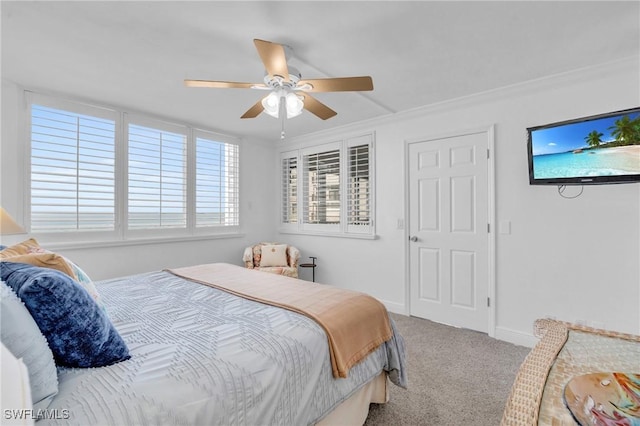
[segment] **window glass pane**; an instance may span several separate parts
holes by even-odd
[[[226,226],[239,226],[239,145],[221,142],[197,136],[196,141],[196,227]]]
[[[98,117],[32,104],[31,109],[31,232],[100,231],[115,229],[115,121]]]
[[[304,171],[304,217],[303,222],[309,224],[340,224],[340,150],[334,150],[306,155],[303,157]]]
[[[132,124],[128,125],[128,228],[133,230],[138,229],[181,228],[186,228],[186,135]]]

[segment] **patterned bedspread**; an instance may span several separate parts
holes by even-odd
[[[326,336],[322,328],[309,318],[289,311],[244,299],[213,288],[190,282],[166,272],[154,272],[124,278],[99,282],[97,287],[107,307],[108,314],[131,350],[132,359],[108,367],[89,369],[59,369],[59,392],[48,408],[69,413],[69,419],[44,419],[37,424],[117,425],[132,424],[165,425],[307,425],[315,423],[384,369],[396,384],[406,386],[404,371],[404,345],[398,334],[350,370],[348,379],[333,379]]]

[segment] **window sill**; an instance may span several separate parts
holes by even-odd
[[[144,245],[159,244],[166,244],[182,242],[222,239],[237,238],[241,238],[246,235],[242,233],[226,233],[224,234],[212,234],[193,236],[169,237],[141,238],[122,240],[83,241],[75,242],[61,242],[59,243],[43,241],[41,244],[50,250],[71,249],[100,248],[105,248]]]
[[[302,235],[309,236],[329,237],[338,238],[358,239],[371,240],[375,240],[379,237],[375,234],[340,233],[319,232],[299,230],[283,229],[282,228],[277,231],[282,234]]]

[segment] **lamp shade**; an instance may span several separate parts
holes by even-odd
[[[5,211],[5,209],[0,207],[0,235],[6,235],[21,234],[26,233],[23,227],[16,223],[14,219]]]

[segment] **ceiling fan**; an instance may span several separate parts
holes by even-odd
[[[264,83],[252,83],[185,79],[184,84],[189,87],[230,88],[246,88],[270,91],[270,93],[257,102],[243,114],[241,118],[254,118],[264,111],[273,117],[292,118],[300,114],[304,108],[324,120],[336,116],[336,112],[310,95],[311,92],[369,91],[374,90],[371,76],[335,78],[311,79],[302,79],[301,75],[297,69],[287,64],[287,60],[293,51],[289,46],[258,39],[254,39],[255,46],[266,69]]]

